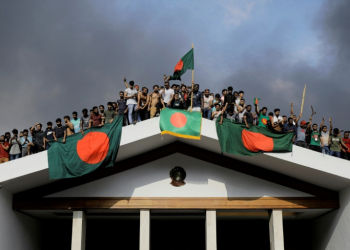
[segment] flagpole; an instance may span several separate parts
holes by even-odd
[[[301,115],[303,113],[303,109],[305,96],[306,88],[306,84],[303,91],[303,95],[301,107],[301,113],[300,111]]]
[[[190,112],[192,112],[193,102],[193,93],[194,83],[193,85],[194,77],[194,69],[192,69],[192,86],[191,91],[192,89],[191,98],[191,108]],[[192,42],[192,50],[194,48],[194,44]]]

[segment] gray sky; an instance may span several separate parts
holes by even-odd
[[[119,91],[125,89],[122,79],[126,76],[140,86],[151,88],[154,84],[162,84],[163,74],[172,74],[175,64],[190,48],[192,42],[195,46],[195,81],[200,84],[200,89],[210,88],[211,92],[220,93],[222,89],[232,85],[235,90],[244,90],[246,102],[252,104],[254,96],[261,98],[260,105],[269,107],[269,111],[281,107],[281,115],[290,115],[289,103],[294,102],[295,113],[299,113],[303,87],[307,84],[303,119],[309,119],[312,104],[317,113],[313,121],[320,124],[322,117],[333,118],[335,127],[350,130],[349,116],[345,111],[349,105],[350,51],[350,1],[342,0],[278,1],[274,0],[198,1],[118,1],[107,0],[97,1],[82,0],[38,1],[0,0],[0,134],[15,128],[22,130],[40,121],[46,128],[46,122],[78,111],[80,116],[82,109],[117,100]],[[189,71],[182,79],[186,84],[190,85],[191,75]]]

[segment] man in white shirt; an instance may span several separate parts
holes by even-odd
[[[321,149],[323,153],[324,150],[324,153],[329,155],[330,154],[329,143],[329,137],[333,128],[332,123],[332,119],[330,118],[329,117],[330,127],[329,131],[327,131],[327,126],[322,126],[324,123],[324,119],[322,116],[323,120],[323,121],[320,127],[321,136],[320,138],[323,143],[323,147]]]
[[[161,93],[163,97],[164,103],[166,107],[170,107],[171,105],[171,103],[174,97],[174,90],[169,87],[169,82],[167,81],[164,83],[165,89],[161,90],[160,93]]]
[[[124,98],[127,100],[128,112],[128,116],[129,124],[136,124],[137,117],[137,113],[136,109],[137,105],[137,98],[138,92],[135,88],[134,90],[134,81],[130,81],[129,84],[130,87],[125,90]]]
[[[211,119],[211,115],[212,111],[211,108],[213,100],[213,96],[209,95],[210,91],[209,89],[205,89],[204,95],[203,98],[203,118]]]

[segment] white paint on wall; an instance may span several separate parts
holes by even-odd
[[[340,208],[315,220],[313,223],[313,250],[346,250],[350,249],[350,187],[347,187],[339,193],[340,204]]]
[[[35,219],[18,212],[12,210],[12,194],[3,188],[0,191],[0,250],[35,250],[40,249],[40,222]]]
[[[311,196],[311,195],[260,179],[225,168],[184,155],[177,153],[169,156],[105,178],[98,180],[48,196],[49,197],[262,197],[266,196],[275,197],[296,197]],[[174,187],[170,183],[169,171],[176,166],[184,167],[187,175],[185,180],[186,185],[179,187]]]

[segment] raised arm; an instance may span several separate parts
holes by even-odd
[[[331,134],[333,129],[332,120],[332,118],[329,118],[330,126],[329,134]]]
[[[325,121],[324,117],[322,117],[322,121],[320,125],[319,131],[321,132],[322,131],[322,127],[323,127]]]
[[[293,103],[290,103],[291,109],[291,117],[293,117],[294,113],[293,107]]]
[[[258,104],[255,104],[255,111],[259,117],[260,112],[259,114],[259,109]]]
[[[124,79],[124,83],[127,89],[128,88],[130,87],[128,86],[126,76]]]

